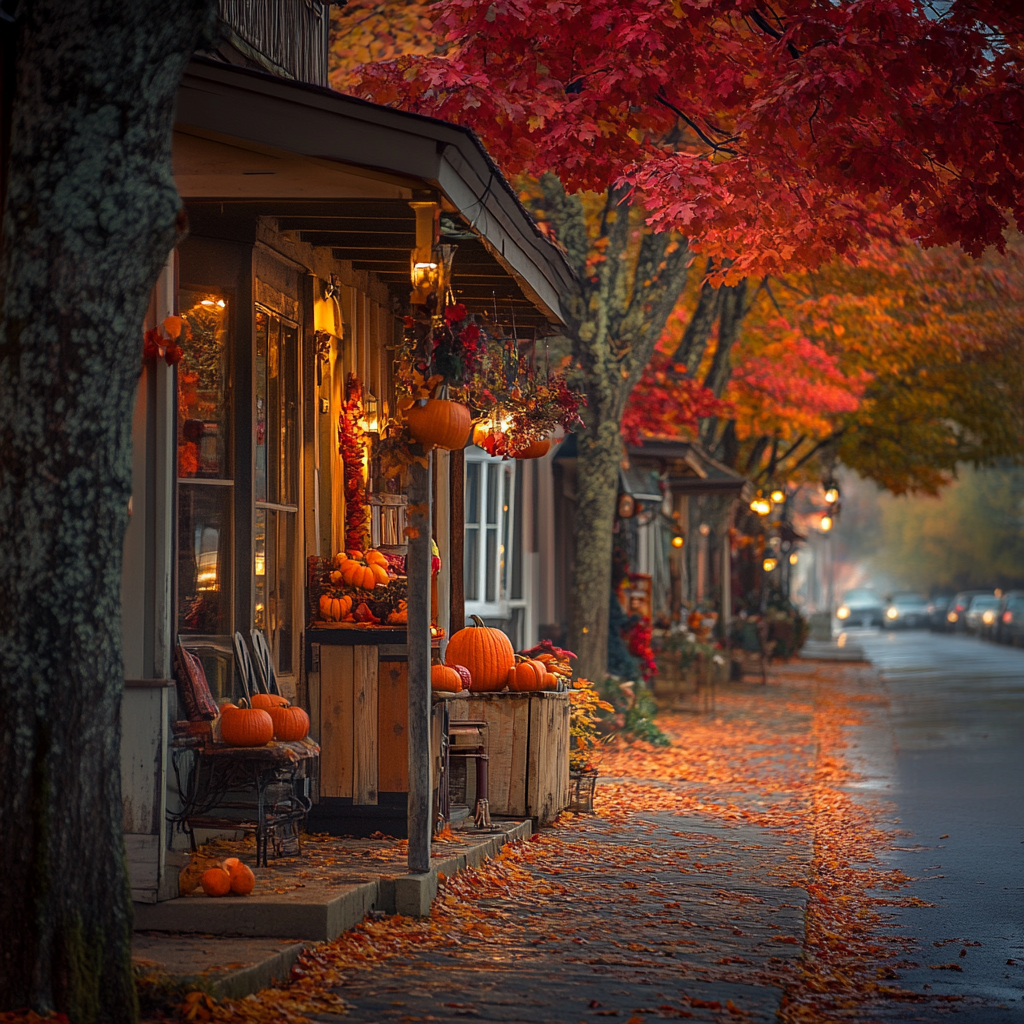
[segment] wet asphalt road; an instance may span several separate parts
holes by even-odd
[[[864,730],[857,742],[868,789],[894,802],[899,827],[910,833],[890,857],[891,865],[918,879],[910,891],[935,907],[900,909],[896,921],[898,933],[917,937],[920,969],[900,970],[905,987],[993,1000],[1007,1009],[968,1008],[959,1018],[983,1024],[991,1021],[1024,1020],[1024,651],[970,638],[919,631],[887,632],[850,630],[849,641],[859,643],[880,674],[889,700],[889,730]],[[934,969],[954,962],[963,970]]]

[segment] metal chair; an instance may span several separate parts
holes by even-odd
[[[251,631],[252,646],[256,657],[255,663],[258,677],[258,681],[262,683],[263,691],[267,693],[280,695],[280,690],[277,683],[272,654],[265,635],[261,630],[254,627]]]

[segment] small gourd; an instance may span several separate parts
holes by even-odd
[[[457,672],[461,676],[463,689],[468,691],[472,689],[472,677],[469,669],[462,665],[456,665],[458,664],[449,666]]]
[[[463,688],[461,675],[454,668],[444,665],[433,665],[431,669],[431,686],[433,690],[448,692],[461,692]]]

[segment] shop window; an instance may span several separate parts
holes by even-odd
[[[298,670],[298,510],[300,441],[299,432],[298,328],[275,313],[257,306],[255,316],[255,518],[253,568],[255,587],[254,626],[266,634],[279,675],[295,675]]]
[[[178,510],[177,525],[177,632],[194,635],[226,635],[232,631],[232,525],[234,512],[231,455],[232,394],[231,387],[231,311],[228,298],[222,293],[182,289],[179,294],[179,307],[189,330],[178,371],[177,418]]]

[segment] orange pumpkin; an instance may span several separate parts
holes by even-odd
[[[373,574],[376,584],[387,585],[390,580],[386,568],[375,562],[368,565]]]
[[[551,691],[557,691],[559,684],[559,676],[549,672],[545,674],[543,689]]]
[[[508,637],[500,630],[485,626],[479,617],[472,616],[475,625],[456,632],[451,638],[446,650],[445,661],[448,665],[463,665],[470,671],[474,691],[499,691],[508,684],[509,669],[515,665],[515,654]]]
[[[279,741],[293,741],[302,740],[308,735],[310,723],[307,713],[301,708],[286,704],[282,706],[278,706],[268,709],[273,725],[275,739]]]
[[[322,619],[326,621],[342,621],[352,608],[352,598],[346,595],[340,598],[332,597],[328,595],[321,595],[319,602],[319,608]]]
[[[546,455],[550,451],[552,444],[551,439],[542,439],[532,443],[524,448],[514,452],[513,457],[520,460],[533,459],[540,458]]]
[[[229,746],[244,747],[264,746],[273,739],[274,725],[269,713],[263,709],[230,705],[223,706],[220,727],[222,741]]]
[[[375,550],[370,550],[365,555],[364,560],[368,564],[372,565],[376,564],[382,567],[386,570],[388,567],[388,561],[386,557],[382,552]]]
[[[441,399],[429,399],[422,405],[415,403],[404,413],[412,438],[425,446],[434,446],[448,450],[464,449],[469,439],[472,420],[469,408],[457,402]]]
[[[282,696],[277,694],[255,693],[252,697],[251,703],[253,707],[269,711],[271,708],[288,706],[289,702]]]
[[[245,864],[235,858],[236,862],[229,870],[230,890],[235,895],[247,896],[253,891],[255,880],[254,872]]]
[[[351,557],[344,564],[341,570],[343,580],[351,586],[363,589],[374,589],[378,581],[372,567],[359,559]]]
[[[222,867],[218,866],[207,869],[200,878],[200,883],[207,896],[218,897],[226,895],[231,889],[231,879],[229,873]]]
[[[548,673],[543,663],[525,658],[518,658],[517,663],[509,672],[509,688],[518,692],[534,692],[546,689],[545,677]]]
[[[449,692],[460,692],[463,688],[461,675],[454,668],[443,665],[433,665],[431,669],[431,686],[433,690]]]

